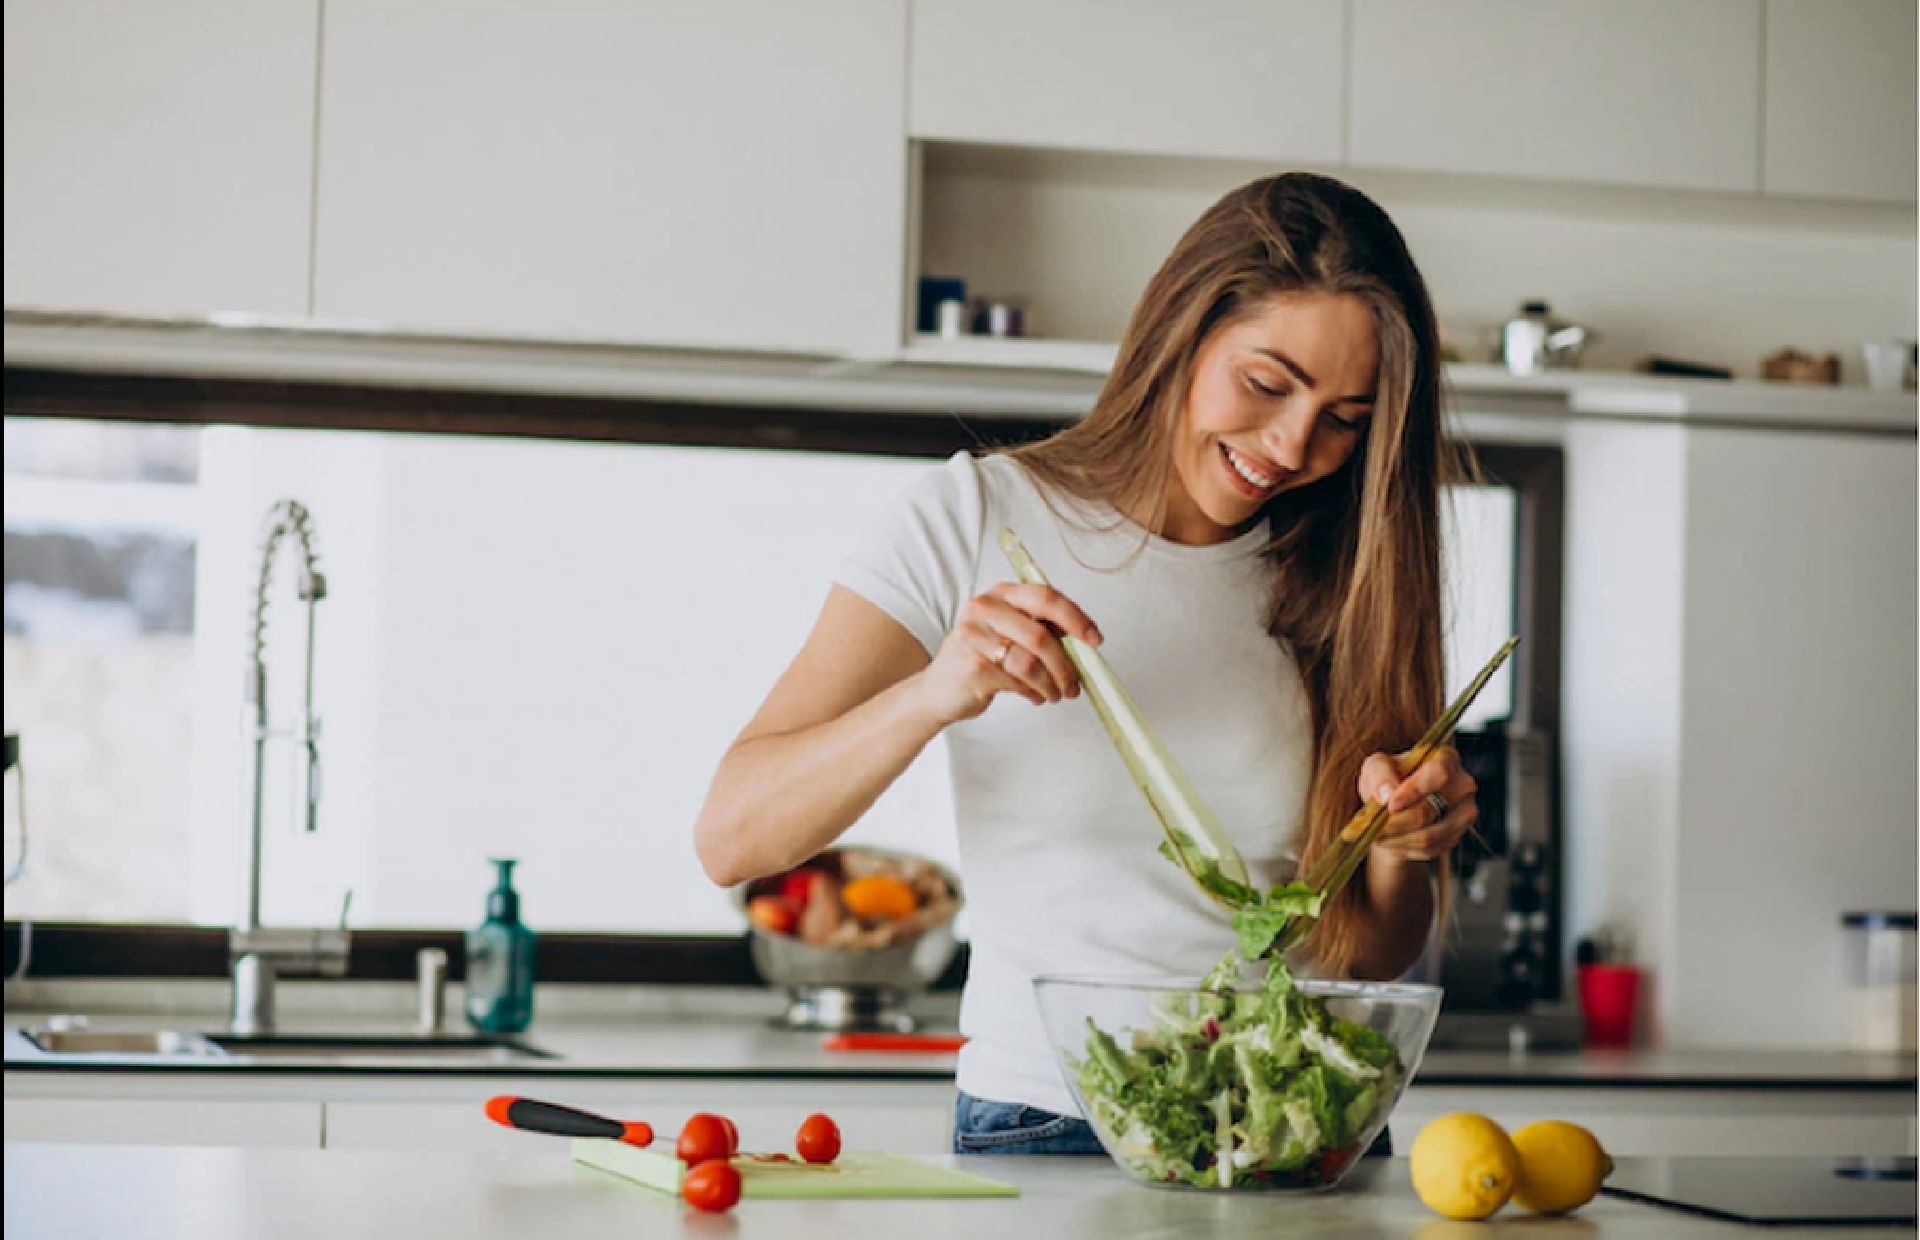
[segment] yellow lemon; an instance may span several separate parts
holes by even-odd
[[[1411,1178],[1415,1191],[1424,1204],[1449,1220],[1479,1220],[1494,1214],[1509,1200],[1519,1176],[1520,1160],[1512,1142],[1501,1127],[1481,1114],[1455,1113],[1432,1120],[1417,1136],[1410,1153]]]
[[[1603,1180],[1612,1172],[1613,1164],[1595,1137],[1584,1128],[1567,1122],[1544,1121],[1526,1125],[1511,1135],[1521,1162],[1521,1177],[1513,1198],[1526,1209],[1545,1214],[1563,1214],[1577,1209],[1595,1197]]]

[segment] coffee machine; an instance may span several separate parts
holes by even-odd
[[[1579,1044],[1577,1009],[1569,1001],[1562,968],[1564,926],[1556,769],[1551,738],[1542,731],[1495,720],[1454,737],[1464,768],[1477,781],[1480,816],[1474,831],[1463,839],[1452,857],[1456,881],[1453,917],[1437,934],[1422,971],[1445,988],[1445,1000],[1434,1046],[1478,1049],[1561,1048]]]

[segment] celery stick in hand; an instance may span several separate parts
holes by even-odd
[[[1071,635],[1063,633],[1059,637],[1113,743],[1162,826],[1174,858],[1209,897],[1232,909],[1245,901],[1240,894],[1252,895],[1248,872],[1240,855],[1172,756],[1151,729],[1101,654]],[[1031,585],[1051,585],[1011,529],[1003,528],[998,539],[1017,576]]]

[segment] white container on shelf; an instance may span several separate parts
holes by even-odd
[[[1913,1052],[1916,1047],[1916,913],[1852,912],[1842,918],[1848,940],[1849,1004],[1849,1033],[1852,1049],[1869,1052]]]

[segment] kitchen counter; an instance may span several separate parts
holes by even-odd
[[[697,1077],[946,1081],[954,1075],[953,1055],[889,1052],[833,1052],[823,1049],[823,1035],[774,1029],[761,1016],[688,1014],[543,1021],[519,1039],[553,1057],[439,1061],[416,1053],[383,1057],[375,1053],[302,1058],[282,1052],[260,1057],[238,1053],[214,1058],[45,1054],[26,1041],[15,1027],[44,1019],[31,1013],[8,1013],[4,1064],[7,1071],[90,1070],[119,1072],[425,1074],[555,1077]],[[1857,1088],[1914,1091],[1916,1077],[1913,1057],[1812,1051],[1668,1051],[1496,1053],[1436,1050],[1427,1054],[1417,1077],[1422,1085],[1588,1088]],[[196,1014],[164,1018],[125,1014],[92,1020],[92,1028],[217,1030],[219,1022]],[[397,1021],[360,1017],[287,1021],[289,1031],[367,1034],[405,1032]]]
[[[777,1236],[782,1240],[837,1240],[852,1233],[912,1235],[918,1240],[1012,1234],[1128,1240],[1199,1234],[1227,1237],[1296,1234],[1325,1238],[1446,1240],[1511,1232],[1534,1240],[1573,1235],[1592,1240],[1641,1237],[1695,1240],[1744,1235],[1746,1229],[1604,1196],[1570,1219],[1531,1219],[1512,1210],[1493,1228],[1446,1223],[1427,1212],[1411,1194],[1404,1162],[1383,1162],[1358,1169],[1336,1193],[1313,1196],[1222,1196],[1148,1189],[1131,1183],[1105,1158],[963,1159],[956,1165],[1019,1186],[1015,1199],[746,1201],[727,1216],[698,1215],[669,1197],[570,1163],[563,1142],[539,1150],[491,1157],[433,1153],[404,1156],[355,1152],[7,1144],[4,1155],[6,1235],[98,1235],[124,1240],[192,1235],[202,1240],[247,1240],[268,1234],[284,1240],[458,1235],[468,1240],[524,1240],[524,1236]],[[1910,1229],[1769,1229],[1769,1235],[1800,1238],[1911,1235]]]

